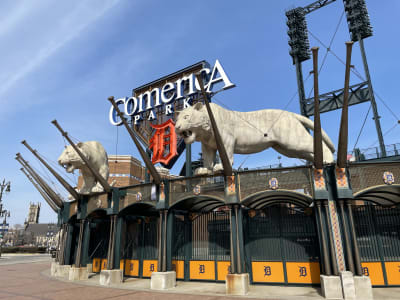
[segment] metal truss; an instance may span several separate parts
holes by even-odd
[[[320,113],[328,112],[334,110],[342,108],[343,104],[343,95],[344,89],[341,89],[333,91],[320,95]],[[353,85],[349,87],[349,106],[365,102],[371,99],[368,86],[368,82],[366,81],[361,83]],[[305,113],[308,117],[314,115],[314,98],[310,98],[305,100]]]
[[[319,0],[317,1],[312,3],[304,7],[303,8],[306,14],[310,13],[329,4],[336,1],[337,0]]]

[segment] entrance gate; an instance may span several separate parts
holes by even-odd
[[[376,286],[389,285],[400,285],[400,207],[384,207],[376,205],[358,205],[353,207],[353,213],[358,245],[362,263],[362,274],[370,277],[372,285]]]
[[[261,210],[256,210],[252,209],[248,210],[244,221],[244,228],[245,250],[247,270],[249,270],[251,281],[255,283],[298,284],[320,284],[320,259],[318,237],[313,212],[311,208],[302,208],[292,205],[284,204],[282,205],[270,206]]]
[[[218,210],[205,213],[201,213],[173,211],[174,216],[173,220],[172,243],[172,266],[176,272],[176,279],[191,280],[224,281],[230,266],[230,231],[229,212],[222,210]]]
[[[149,216],[145,217],[139,216],[130,216],[128,215],[124,217],[125,223],[123,231],[123,239],[121,250],[121,256],[120,267],[124,272],[124,276],[145,278],[150,277],[152,272],[157,271],[158,245],[158,218],[154,216]]]
[[[95,274],[107,268],[107,254],[109,239],[110,226],[110,222],[108,218],[102,219],[94,219],[90,220],[90,238],[88,256],[89,262],[92,262],[92,269]]]

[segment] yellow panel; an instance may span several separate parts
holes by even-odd
[[[385,266],[387,275],[388,285],[400,285],[400,262],[385,262]]]
[[[281,262],[252,262],[252,270],[253,282],[284,282],[284,278],[283,263]]]
[[[120,270],[123,270],[124,265],[124,261],[122,258],[120,261]]]
[[[286,262],[287,277],[288,283],[307,283],[312,284],[320,283],[320,267],[319,263],[315,262]]]
[[[176,278],[179,279],[184,279],[184,261],[182,260],[172,260],[172,267],[173,269],[176,273]]]
[[[107,268],[107,259],[102,259],[101,262],[101,270],[106,270]]]
[[[215,280],[215,262],[213,261],[190,261],[190,279],[205,280]]]
[[[129,259],[125,260],[125,275],[130,276],[139,276],[139,260],[127,260]]]
[[[384,280],[381,262],[372,262],[364,263],[365,262],[361,263],[362,267],[362,271],[363,275],[371,277],[370,278],[372,286],[373,285],[384,285]]]
[[[99,258],[95,258],[93,259],[92,268],[93,272],[96,273],[100,272],[101,266],[101,259]]]
[[[151,273],[153,272],[157,272],[157,264],[158,264],[157,260],[143,260],[143,269],[142,276],[145,277],[151,277]]]
[[[224,281],[226,280],[226,276],[229,272],[230,274],[230,261],[218,261],[217,264],[217,274],[218,272],[217,279],[219,281]]]

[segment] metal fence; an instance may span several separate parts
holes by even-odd
[[[311,211],[304,212],[304,209],[296,207],[289,207],[285,205],[269,207],[263,210],[254,211],[255,215],[249,214],[246,220],[245,233],[246,254],[251,261],[319,261],[319,245],[315,225],[315,221]]]
[[[229,214],[224,211],[213,211],[205,214],[197,214],[183,215],[175,214],[173,226],[172,245],[172,258],[179,260],[216,260],[221,261],[225,260],[230,261],[230,231]],[[185,247],[188,247],[185,252]]]
[[[357,241],[362,261],[400,261],[400,207],[384,207],[373,205],[365,205],[363,206],[354,206],[353,209],[354,220],[356,229]]]

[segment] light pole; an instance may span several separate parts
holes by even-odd
[[[0,233],[0,236],[2,240],[0,244],[0,258],[1,256],[3,240],[4,235],[5,236],[7,220],[7,217],[10,217],[10,211],[5,209],[3,209],[2,199],[3,193],[7,193],[11,191],[11,185],[10,181],[6,182],[4,178],[3,181],[0,185],[0,217],[4,218],[3,223],[2,229]]]

